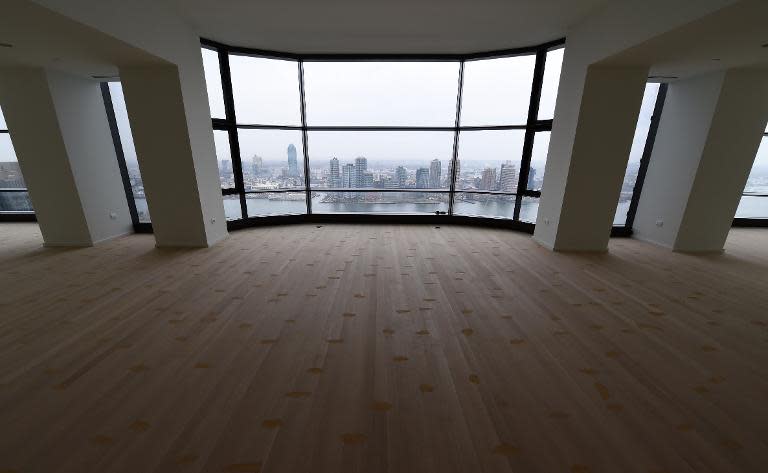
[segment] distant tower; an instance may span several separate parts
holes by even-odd
[[[518,176],[516,166],[509,161],[507,161],[501,165],[499,180],[499,186],[498,190],[508,192],[515,192],[517,188],[517,181]]]
[[[252,159],[252,174],[257,175],[261,174],[262,169],[263,165],[263,161],[261,157],[257,155],[254,155]]]
[[[407,179],[407,172],[406,168],[402,166],[397,166],[395,173],[395,179],[396,183],[395,187],[400,188],[405,188]]]
[[[480,189],[485,190],[496,190],[496,168],[485,168],[482,173],[480,185]]]
[[[352,164],[347,164],[343,166],[342,171],[341,188],[352,188],[356,187],[355,178],[355,166]],[[344,198],[349,198],[354,196],[356,194],[348,192],[344,192],[343,195]]]
[[[441,188],[441,162],[437,159],[431,160],[429,171],[429,188]]]
[[[341,178],[340,171],[339,162],[337,158],[332,158],[330,161],[330,168],[329,187],[334,188],[341,187]]]
[[[293,144],[289,144],[287,149],[288,163],[288,176],[293,177],[298,177],[300,173],[299,172],[297,157],[297,152],[296,148]]]
[[[531,167],[529,170],[527,185],[527,188],[532,190],[536,188],[535,184],[536,170],[535,168]]]
[[[416,188],[424,189],[429,188],[429,182],[430,172],[428,168],[418,168],[416,171]]]
[[[367,171],[367,159],[364,157],[359,157],[355,159],[354,172],[355,170],[355,185],[352,187],[365,187],[365,175]]]
[[[221,162],[221,166],[220,170],[222,175],[229,174],[232,170],[231,165],[231,161],[229,160],[222,160]]]

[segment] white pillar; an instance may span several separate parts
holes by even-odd
[[[615,212],[627,163],[647,77],[647,67],[610,67],[595,65],[583,66],[578,59],[569,58],[569,50],[566,48],[559,90],[557,107],[551,138],[534,238],[545,247],[560,251],[580,251],[601,252],[606,251]]]
[[[744,69],[737,69],[709,74],[670,83],[654,147],[634,223],[634,234],[636,238],[656,243],[678,251],[693,252],[717,252],[722,250],[761,140],[768,116],[768,73]]]
[[[120,73],[138,161],[140,167],[157,246],[207,247],[226,237],[226,225],[216,161],[212,129],[199,45],[195,45],[196,60],[182,69],[174,65],[120,68]]]
[[[0,70],[0,98],[22,172],[24,176],[46,246],[88,246],[132,231],[132,224],[99,84],[95,81],[39,68],[20,68]]]

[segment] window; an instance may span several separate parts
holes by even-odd
[[[24,180],[4,117],[0,108],[0,213],[10,214],[21,213],[34,213],[30,198],[26,188],[26,184]]]
[[[131,195],[135,204],[137,221],[133,223],[150,223],[150,216],[142,178],[135,149],[122,86],[120,82],[109,82],[108,87],[110,102],[104,105],[113,110],[117,132],[117,137],[120,141],[115,145],[120,147],[124,158]]]
[[[311,214],[450,214],[535,222],[551,121],[531,117],[533,91],[546,86],[553,102],[556,96],[562,49],[532,48],[524,54],[465,58],[353,58],[346,56],[307,56],[273,53],[261,56],[206,43],[202,49],[208,84],[217,153],[227,220],[235,220],[278,215]],[[233,104],[234,116],[218,117],[211,89],[224,91],[220,102]],[[550,61],[543,79],[534,80],[537,61]]]
[[[560,49],[552,50],[547,52],[538,113],[539,120],[553,119],[558,90],[561,71],[564,53],[564,49]]]
[[[641,166],[641,161],[649,135],[652,118],[656,109],[661,84],[655,83],[646,84],[629,158],[613,223],[614,226],[623,226],[627,225],[630,206],[635,192],[639,192],[636,186]]]
[[[219,63],[219,56],[217,51],[206,49],[202,49],[202,54],[204,70],[204,74],[207,87],[207,92],[211,114],[212,118],[226,118],[223,94],[222,81]]]
[[[749,176],[739,205],[736,214],[736,218],[759,219],[768,219],[768,127],[761,141],[752,169]]]

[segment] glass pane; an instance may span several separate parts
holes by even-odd
[[[527,55],[505,58],[471,61],[466,62],[464,72],[461,118],[461,126],[504,125],[525,125],[527,120],[535,61],[535,55]]]
[[[422,189],[433,188],[448,189],[450,185],[450,162],[452,157],[454,132],[433,132],[411,131],[398,132],[382,131],[309,131],[308,140],[310,158],[311,188],[417,188]],[[381,198],[386,201],[390,196],[382,194]]]
[[[459,62],[305,62],[304,67],[305,95],[308,125],[397,126],[454,126],[457,101]]]
[[[455,215],[473,216],[512,219],[514,215],[515,200],[515,196],[511,195],[503,195],[468,193],[455,193],[453,211]]]
[[[745,193],[751,193],[768,194],[768,136],[764,136],[762,139],[744,190]]]
[[[768,218],[768,197],[745,195],[741,197],[741,198],[735,217],[738,218]]]
[[[109,82],[109,88],[121,143],[125,159],[132,190],[137,211],[140,222],[147,223],[151,222],[145,195],[143,183],[138,163],[124,97],[121,82]]]
[[[216,51],[204,48],[201,48],[208,99],[212,118],[225,118],[226,114],[224,105],[223,92],[218,54]]]
[[[633,194],[641,160],[648,134],[660,84],[656,83],[648,83],[646,85],[634,137],[618,203],[614,219],[614,225],[622,226],[626,224],[627,211]]]
[[[217,158],[221,187],[223,189],[228,189],[235,188],[235,182],[232,164],[231,151],[228,132],[224,130],[214,130],[214,138],[215,150]]]
[[[537,216],[539,205],[539,198],[529,197],[523,197],[521,203],[521,207],[519,216],[519,220],[523,222],[532,223],[536,223]]]
[[[527,189],[532,190],[541,190],[544,178],[545,169],[549,146],[551,132],[548,131],[544,132],[539,132],[534,135],[534,144],[533,144],[531,161],[527,185]]]
[[[300,214],[306,214],[306,194],[303,190],[299,192],[284,192],[266,193],[246,194],[247,211],[249,217],[275,215]]]
[[[294,189],[304,189],[304,159],[301,130],[277,130],[239,129],[238,134],[241,157],[241,161],[248,172],[244,174],[245,190]],[[257,162],[259,173],[252,173]]]
[[[462,190],[486,190],[510,192],[516,192],[518,183],[518,171],[521,158],[525,132],[521,130],[485,130],[481,131],[461,131],[459,139],[459,149],[457,169],[457,183],[456,188]]]
[[[228,221],[242,219],[242,212],[240,204],[240,199],[239,195],[227,195],[223,197],[223,202],[225,213],[226,220]]]
[[[543,120],[553,119],[558,91],[560,76],[564,52],[563,48],[547,52],[540,100],[539,104],[538,119]]]
[[[28,192],[9,192],[0,190],[0,213],[5,212],[34,212]]]
[[[7,130],[7,126],[1,107],[0,110],[0,130]]]
[[[349,213],[384,214],[431,214],[448,211],[448,194],[444,192],[386,192],[364,191],[331,192],[327,191],[313,191],[312,196],[312,211],[316,214]]]
[[[285,125],[297,126],[301,125],[298,74],[298,63],[294,61],[288,61],[246,56],[230,55],[229,60],[236,117],[238,124],[252,124]]]
[[[736,217],[741,218],[768,218],[768,197],[761,197],[757,195],[768,195],[768,136],[764,136],[761,141],[755,160],[744,190],[745,194],[757,194],[755,195],[743,195],[736,213]]]

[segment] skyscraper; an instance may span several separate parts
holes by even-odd
[[[297,177],[300,175],[298,165],[297,156],[297,152],[296,148],[293,144],[289,144],[287,149],[288,163],[288,177]]]
[[[356,187],[355,177],[355,166],[352,164],[345,164],[342,168],[342,172],[341,187],[346,188],[352,188]],[[341,195],[345,198],[350,198],[356,195],[355,193],[349,192],[345,192]]]
[[[334,157],[330,161],[330,173],[328,185],[332,188],[336,188],[341,187],[341,177],[340,172],[339,163],[338,159]]]
[[[529,170],[527,186],[528,189],[536,189],[535,181],[536,175],[536,169],[532,167]]]
[[[433,159],[430,164],[429,173],[429,188],[441,188],[441,162],[437,159]]]
[[[229,160],[221,160],[220,165],[220,171],[223,176],[232,172],[231,161]]]
[[[401,188],[405,188],[407,180],[407,172],[406,168],[402,166],[398,166],[396,169],[395,174],[396,187]]]
[[[355,160],[354,170],[355,174],[355,185],[352,187],[365,187],[365,175],[367,171],[367,159],[364,157],[357,157]]]
[[[430,169],[426,168],[418,168],[416,171],[416,188],[424,189],[429,188]]]
[[[507,161],[501,165],[499,180],[499,185],[498,190],[508,192],[515,192],[517,188],[518,175],[517,173],[516,166],[511,161]]]
[[[261,157],[257,155],[254,155],[252,159],[252,173],[257,176],[261,173],[263,165],[263,161]]]
[[[485,168],[482,173],[480,184],[480,189],[485,190],[496,190],[496,168]]]

